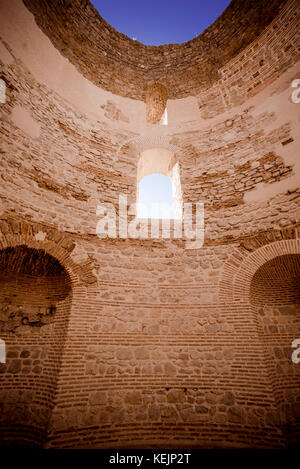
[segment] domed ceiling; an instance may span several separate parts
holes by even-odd
[[[219,18],[201,34],[195,38],[182,44],[172,44],[157,46],[146,46],[118,32],[104,20],[88,0],[64,0],[60,1],[36,0],[23,0],[25,5],[34,15],[35,21],[56,47],[80,72],[84,76],[96,85],[117,95],[145,101],[146,86],[150,82],[161,82],[167,87],[169,99],[177,99],[197,94],[204,87],[213,84],[219,77],[218,70],[254,40],[275,17],[286,2],[281,0],[233,0]]]

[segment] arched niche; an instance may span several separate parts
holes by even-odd
[[[0,402],[1,406],[0,417],[0,437],[1,445],[7,445],[37,447],[43,446],[47,436],[48,427],[55,400],[58,375],[61,363],[72,299],[72,291],[71,278],[59,260],[42,249],[29,247],[25,245],[9,246],[0,251],[0,336],[6,347],[6,361],[0,364],[1,379]]]
[[[250,303],[257,309],[259,319],[265,333],[294,333],[297,331],[300,338],[300,254],[285,254],[274,258],[266,262],[257,270],[253,276],[250,287]]]
[[[54,318],[58,303],[65,299],[70,293],[71,289],[71,283],[69,275],[59,261],[41,249],[33,249],[22,245],[15,247],[8,247],[0,251],[0,331],[7,332],[25,331],[29,328],[39,328],[51,323]]]
[[[250,285],[249,299],[257,319],[261,342],[265,350],[264,357],[268,372],[272,394],[277,406],[277,422],[280,426],[289,448],[300,443],[300,364],[293,362],[293,342],[300,337],[300,253],[289,253],[283,253],[265,261],[253,274]]]

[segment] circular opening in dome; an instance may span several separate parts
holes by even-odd
[[[195,0],[190,0],[186,2],[182,0],[163,1],[159,0],[153,0],[149,2],[134,0],[127,2],[123,0],[91,0],[91,2],[105,20],[118,31],[146,45],[157,45],[181,43],[191,40],[200,34],[217,19],[230,3],[230,0],[213,0],[206,2]]]

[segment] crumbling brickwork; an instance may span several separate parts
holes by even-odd
[[[25,4],[33,14],[38,24],[64,56],[77,66],[84,76],[99,86],[116,94],[145,100],[146,94],[145,82],[162,82],[168,90],[170,100],[193,95],[207,84],[211,85],[219,77],[219,69],[229,62],[235,55],[255,40],[270,22],[274,19],[286,2],[282,0],[260,0],[259,2],[234,0],[216,22],[194,39],[182,44],[173,44],[154,47],[146,46],[119,33],[106,22],[88,1],[83,7],[81,0],[70,1],[24,0]],[[66,45],[62,38],[72,36],[72,40]],[[110,79],[117,76],[118,80]]]

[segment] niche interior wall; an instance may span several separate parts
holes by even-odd
[[[300,444],[300,364],[292,360],[292,341],[300,338],[299,257],[300,253],[299,82],[299,1],[232,1],[220,17],[198,37],[185,43],[148,47],[123,35],[106,23],[89,1],[4,0],[0,2],[0,126],[1,130],[0,239],[0,338],[6,345],[6,363],[0,363],[0,445],[59,448],[284,448]],[[149,168],[156,173],[163,162],[158,158],[143,160],[150,155],[167,155],[164,173],[173,175],[183,203],[204,203],[204,244],[189,250],[182,238],[99,237],[96,232],[98,203],[111,204],[119,214],[119,194],[126,196],[128,205],[136,201],[141,170]]]

